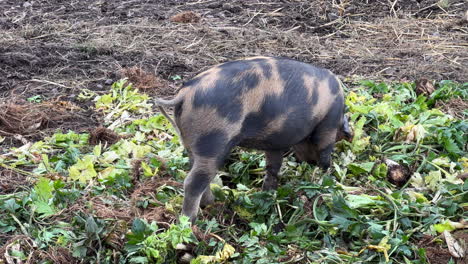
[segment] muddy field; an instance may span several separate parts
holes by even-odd
[[[347,81],[358,78],[410,81],[423,77],[433,80],[447,79],[464,82],[468,80],[468,34],[467,5],[465,1],[418,1],[414,0],[378,1],[368,4],[364,1],[288,1],[280,0],[258,1],[146,1],[142,0],[124,1],[45,0],[27,1],[5,0],[0,2],[0,134],[7,138],[3,145],[18,145],[32,138],[39,138],[60,127],[79,131],[98,126],[101,118],[89,108],[93,103],[79,98],[85,89],[99,93],[107,91],[111,83],[123,76],[146,81],[143,85],[151,95],[169,96],[174,94],[181,82],[214,64],[246,56],[263,55],[285,56],[329,68]]]

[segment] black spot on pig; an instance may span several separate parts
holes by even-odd
[[[277,58],[276,63],[281,78],[285,83],[291,80],[294,80],[298,78],[303,79],[300,77],[306,74],[319,80],[320,81],[330,77],[331,76],[330,72],[325,69],[316,67],[302,62],[298,62],[290,59],[284,58]],[[304,67],[298,67],[298,65],[302,65]]]
[[[202,135],[196,140],[195,147],[195,151],[197,155],[204,157],[208,157],[210,158],[215,157],[221,152],[217,151],[220,149],[224,149],[227,142],[227,136],[225,132],[219,129],[216,129],[206,134]]]
[[[174,115],[177,119],[178,118],[181,116],[183,109],[183,102],[179,103],[175,106],[174,111]]]
[[[184,192],[189,193],[194,195],[197,194],[201,194],[205,191],[206,187],[205,186],[209,185],[211,178],[209,177],[211,176],[206,173],[200,171],[196,171],[194,174],[187,178],[187,182],[184,183]],[[191,181],[196,181],[196,184],[191,184],[190,180]]]
[[[337,80],[334,76],[330,75],[328,79],[328,86],[330,90],[331,94],[332,94],[334,95],[338,93],[340,86]]]
[[[280,106],[281,101],[279,97],[274,95],[266,95],[264,101],[258,112],[253,112],[248,114],[243,121],[241,134],[246,138],[255,137],[259,135],[265,129],[269,123],[279,116],[282,112]]]
[[[218,74],[219,78],[212,87],[204,90],[197,90],[194,95],[193,104],[194,108],[207,107],[214,107],[222,117],[233,123],[240,120],[242,112],[242,104],[241,97],[245,92],[258,86],[261,77],[253,71],[253,63],[249,63],[244,61],[235,61],[222,64],[218,67],[221,69]]]
[[[319,98],[319,92],[316,90],[315,89],[312,93],[311,102],[312,106],[313,106],[317,105]]]
[[[242,103],[238,94],[234,89],[230,89],[222,88],[220,87],[229,87],[227,82],[223,83],[217,82],[214,88],[208,91],[204,91],[200,89],[196,91],[193,100],[193,108],[211,107],[215,108],[219,114],[219,115],[233,123],[237,121],[241,118],[242,107]]]
[[[235,91],[240,95],[244,92],[256,87],[259,83],[260,79],[258,75],[254,71],[254,64],[250,61],[232,61],[234,62],[229,62],[219,65],[220,70],[219,74],[219,78],[215,85],[215,90],[217,87],[222,89],[226,86]]]
[[[314,79],[312,86],[313,87],[311,99],[311,102],[310,102],[312,105],[313,106],[317,105],[319,99],[319,95],[320,93],[318,88],[319,84],[319,81],[316,79]],[[303,84],[306,85],[306,83]]]
[[[244,147],[253,147],[259,149],[267,149],[280,150],[286,148],[292,144],[296,143],[302,140],[315,125],[316,122],[308,122],[314,117],[307,99],[308,90],[304,86],[302,78],[298,79],[291,79],[287,84],[285,88],[286,92],[280,95],[266,95],[264,101],[258,112],[249,113],[243,121],[241,134],[243,137],[240,144]],[[264,129],[272,122],[276,119],[282,117],[283,114],[286,118],[282,127],[278,127],[276,131],[269,135],[263,135]],[[291,102],[286,105],[285,102]]]
[[[342,122],[339,121],[342,120],[343,116],[343,111],[344,107],[343,102],[343,98],[337,95],[331,104],[330,110],[319,124],[325,129],[333,129],[335,128],[342,129]]]
[[[189,86],[194,87],[198,85],[203,78],[203,74],[202,76],[195,77],[191,79],[186,82],[184,82],[182,86],[184,87],[188,87]]]
[[[245,74],[244,74],[240,80],[232,81],[231,84],[233,86],[237,86],[244,91],[247,90],[249,90],[256,87],[259,84],[260,80],[259,76],[255,73],[253,72],[249,72]]]
[[[326,117],[331,117],[335,122],[342,119],[342,114],[344,111],[344,101],[343,97],[339,96],[336,96],[331,105],[331,111],[329,111],[329,115]],[[337,124],[339,123],[334,123]]]
[[[254,62],[261,68],[262,72],[264,78],[267,79],[271,78],[272,74],[272,65],[266,59],[262,58],[251,59],[250,61]]]

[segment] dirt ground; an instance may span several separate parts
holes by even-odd
[[[6,137],[4,145],[17,145],[33,138],[39,138],[58,128],[73,129],[77,131],[97,127],[101,117],[89,109],[93,102],[77,100],[83,88],[103,94],[111,83],[122,76],[122,69],[138,68],[161,79],[162,83],[152,94],[167,97],[173,95],[182,81],[215,64],[233,59],[257,55],[285,56],[328,68],[342,77],[411,81],[423,77],[433,80],[447,79],[464,82],[468,81],[468,37],[467,2],[462,0],[391,0],[366,1],[348,0],[327,1],[321,0],[241,0],[225,1],[203,0],[196,1],[162,0],[158,1],[138,0],[109,1],[105,0],[41,0],[27,1],[5,0],[0,2],[0,111],[4,114],[13,106],[28,109],[39,102],[28,102],[24,99],[39,95],[42,102],[53,103],[59,108],[56,112],[44,112],[40,123],[24,123],[22,137],[15,136],[19,131],[8,130],[8,125],[21,119],[8,120],[0,113],[0,136]],[[48,117],[59,114],[64,101],[74,106],[67,118],[58,120]],[[192,11],[179,18],[170,18],[185,11]],[[39,135],[31,132],[31,127],[40,130]]]

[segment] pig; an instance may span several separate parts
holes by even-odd
[[[318,164],[320,168],[327,169],[330,165],[332,151],[337,140],[351,137],[348,121],[344,114],[344,94],[337,77],[328,70],[287,58],[273,57],[252,57],[219,64],[197,75],[192,79],[184,83],[178,93],[172,100],[154,99],[155,104],[161,112],[174,126],[189,156],[191,168],[184,182],[184,196],[182,214],[188,216],[193,223],[196,219],[200,206],[208,205],[214,201],[210,188],[210,183],[232,149],[237,146],[265,151],[266,163],[266,174],[263,181],[263,190],[275,190],[278,185],[278,173],[281,167],[284,153],[292,148],[299,160]],[[174,107],[173,119],[165,112],[164,107]]]

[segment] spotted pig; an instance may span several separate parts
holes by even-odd
[[[192,167],[184,183],[184,199],[182,213],[195,222],[199,206],[211,203],[213,198],[209,185],[231,150],[236,146],[264,150],[266,157],[266,175],[263,182],[263,190],[276,189],[278,184],[277,176],[281,166],[284,152],[292,147],[298,159],[309,162],[313,162],[325,169],[330,166],[331,154],[336,140],[349,137],[350,133],[344,113],[344,95],[337,77],[328,70],[290,59],[271,57],[254,57],[221,64],[201,73],[183,85],[176,97],[171,100],[155,99],[155,103],[176,129],[189,155]],[[165,112],[163,106],[173,106],[175,123]]]

